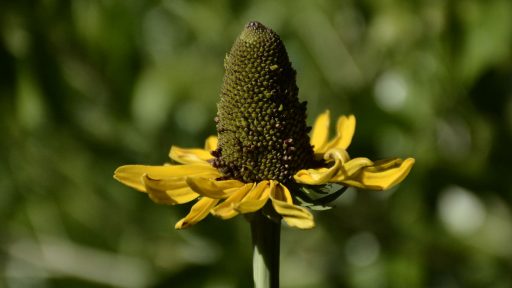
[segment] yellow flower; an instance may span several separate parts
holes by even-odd
[[[314,125],[310,139],[306,122],[306,103],[299,101],[295,77],[296,73],[289,60],[284,45],[276,33],[258,22],[253,21],[247,24],[224,60],[225,72],[216,119],[218,137],[212,136],[207,139],[204,149],[188,149],[172,146],[169,156],[175,163],[162,166],[129,165],[118,168],[115,172],[115,179],[148,195],[155,203],[175,205],[197,200],[188,214],[175,225],[177,229],[185,228],[202,220],[210,213],[223,219],[229,219],[239,214],[252,213],[261,210],[265,216],[275,218],[278,213],[289,226],[305,229],[314,227],[313,215],[305,207],[322,206],[341,194],[347,186],[379,190],[386,189],[402,181],[409,172],[414,162],[411,158],[405,160],[397,159],[373,162],[366,158],[350,158],[346,150],[350,144],[355,130],[355,116],[340,117],[337,126],[337,135],[329,141],[329,111],[319,116]]]
[[[175,224],[176,229],[186,228],[202,220],[210,213],[223,219],[230,219],[239,214],[251,213],[262,209],[269,200],[272,206],[289,226],[305,229],[314,227],[314,219],[309,210],[294,203],[294,198],[288,187],[276,180],[264,180],[252,183],[246,183],[236,180],[224,179],[222,174],[210,164],[213,158],[211,152],[217,150],[217,136],[210,136],[206,141],[204,149],[188,149],[172,146],[169,157],[179,164],[168,164],[161,166],[129,165],[120,167],[115,171],[114,178],[126,185],[145,193],[156,203],[173,205],[186,203],[199,199],[192,207],[189,214]],[[327,111],[317,118],[312,130],[311,143],[314,147],[315,157],[321,164],[319,168],[299,170],[293,178],[297,184],[312,185],[321,185],[329,183],[338,183],[349,186],[374,190],[387,189],[401,182],[408,174],[414,163],[414,159],[410,158],[403,160],[398,158],[373,162],[367,158],[350,158],[346,150],[350,144],[355,131],[355,119],[353,115],[339,117],[337,124],[337,135],[328,142],[329,120],[329,112]]]

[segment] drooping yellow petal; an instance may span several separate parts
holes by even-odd
[[[335,148],[346,149],[350,146],[353,136],[355,132],[356,124],[356,119],[354,115],[347,116],[342,116],[338,118],[337,126],[336,131],[337,134],[335,138],[330,141],[324,146],[324,151]]]
[[[188,203],[200,196],[188,187],[178,188],[178,189],[163,191],[165,190],[155,190],[148,188],[148,195],[155,203],[159,204],[172,205]]]
[[[193,205],[188,215],[176,223],[175,228],[178,229],[182,229],[187,228],[195,224],[203,219],[208,215],[210,211],[219,201],[219,199],[213,199],[206,197],[202,197],[197,203]]]
[[[372,161],[367,158],[361,157],[357,158],[355,158],[345,162],[330,180],[329,182],[338,182],[342,181],[351,177],[357,173],[362,169],[374,165]]]
[[[165,204],[170,205],[181,204],[189,202],[197,198],[199,195],[190,188],[182,177],[178,177],[175,179],[152,179],[147,175],[143,175],[143,181],[146,187],[147,192],[150,198],[155,202],[159,204]]]
[[[155,179],[150,176],[146,174],[142,177],[144,183],[146,186],[150,185],[152,189],[163,190],[161,191],[169,190],[180,189],[178,188],[188,187],[188,183],[187,185],[186,180],[187,177],[179,176],[181,177],[172,177],[161,179]]]
[[[293,199],[291,194],[286,186],[276,181],[272,180],[270,180],[277,183],[275,183],[277,187],[275,191],[271,194],[272,198],[276,200],[283,201],[289,204],[293,204]]]
[[[223,219],[229,219],[234,217],[240,213],[235,209],[238,204],[247,194],[250,190],[254,188],[255,184],[253,183],[248,183],[234,191],[226,200],[212,209],[211,213],[214,215],[219,217]]]
[[[275,185],[271,182],[265,180],[260,182],[251,190],[247,194],[238,204],[233,207],[240,213],[249,213],[254,212],[262,208],[265,204],[269,197],[272,190],[275,189]]]
[[[210,136],[206,139],[204,149],[209,152],[217,149],[218,143],[218,137],[216,136]]]
[[[139,191],[146,192],[146,188],[141,177],[146,174],[153,179],[161,179],[194,175],[200,175],[206,177],[221,177],[218,171],[210,165],[206,164],[189,164],[187,165],[171,165],[159,166],[137,165],[127,165],[119,167],[114,173],[114,178],[122,183]]]
[[[183,164],[202,163],[207,164],[206,161],[213,158],[209,151],[197,148],[183,148],[175,146],[172,146],[168,156],[173,160],[179,163]]]
[[[318,116],[314,123],[311,135],[310,144],[314,146],[313,148],[316,153],[323,151],[323,148],[327,142],[328,138],[329,130],[330,114],[329,110],[327,110]]]
[[[295,182],[310,185],[321,185],[329,182],[330,179],[337,173],[341,166],[341,161],[335,161],[334,165],[329,168],[305,169],[298,171],[294,176]]]
[[[336,149],[331,149],[324,154],[323,153],[323,157],[328,163],[332,163],[333,160],[335,164],[328,168],[324,167],[309,169],[300,170],[294,175],[294,179],[299,183],[311,185],[320,185],[325,184],[329,182],[340,173],[344,173],[343,168],[346,162],[347,162],[351,159],[345,149],[338,148],[334,148]],[[374,163],[370,161],[371,165]]]
[[[306,208],[294,205],[292,199],[291,195],[287,187],[279,183],[270,195],[274,209],[281,215],[286,223],[291,227],[296,227],[302,229],[309,229],[313,228],[315,224],[314,221],[313,216]]]
[[[341,148],[334,148],[327,151],[324,155],[324,159],[327,163],[335,161],[335,164],[330,167],[302,170],[299,171],[293,176],[297,183],[312,185],[320,185],[328,183],[341,183],[348,186],[376,190],[382,190],[387,189],[401,182],[408,174],[414,163],[414,159],[410,158],[405,160],[399,159],[395,159],[373,162],[370,159],[362,157],[351,159],[345,149]]]
[[[376,162],[373,166],[363,168],[361,171],[354,176],[340,182],[351,186],[368,189],[377,190],[385,190],[401,182],[409,173],[415,162],[414,158],[408,158],[404,160],[400,159],[395,159],[380,161]]]
[[[217,199],[221,199],[226,198],[230,195],[226,192],[231,188],[237,188],[241,187],[245,184],[236,180],[228,180],[218,181],[214,179],[210,179],[202,177],[196,177],[193,176],[189,177],[188,176],[186,181],[190,188],[200,195],[207,197]]]
[[[332,161],[332,160],[336,161],[340,161],[342,164],[350,160],[350,157],[348,153],[345,149],[338,148],[334,148],[327,151],[324,155],[324,160],[328,161]]]
[[[233,208],[240,213],[251,213],[260,210],[266,203],[270,194],[268,193],[264,193],[265,197],[258,199],[252,200],[248,200],[240,203]],[[268,187],[265,191],[267,192],[269,188]]]

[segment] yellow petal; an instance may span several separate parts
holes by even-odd
[[[294,176],[295,182],[310,185],[321,185],[329,182],[329,181],[338,171],[341,165],[342,165],[340,161],[335,161],[335,163],[332,167],[328,168],[306,169],[301,170],[297,172]]]
[[[190,188],[200,195],[205,196],[210,198],[219,199],[227,198],[229,195],[226,191],[230,188],[237,188],[241,187],[245,184],[236,180],[228,180],[218,181],[214,179],[210,179],[202,177],[188,177],[186,181]]]
[[[156,189],[164,191],[167,190],[172,190],[181,188],[186,187],[188,187],[188,183],[187,185],[186,180],[187,177],[172,177],[161,179],[155,179],[150,176],[146,174],[144,175],[143,175],[142,179],[147,188],[148,184],[150,185],[152,189]]]
[[[275,189],[275,185],[273,183],[265,180],[260,182],[251,190],[247,194],[238,204],[233,207],[240,213],[249,213],[254,212],[260,209],[264,206],[268,199],[270,195],[271,190]]]
[[[192,190],[188,186],[183,188],[178,188],[178,189],[163,191],[165,190],[154,190],[148,187],[148,195],[152,201],[158,204],[172,205],[179,204],[187,203],[197,198],[199,195]]]
[[[347,162],[350,158],[346,150],[342,149],[331,149],[323,155],[323,159],[331,163],[334,159],[334,165],[328,168],[323,167],[319,168],[299,170],[294,176],[294,179],[299,183],[311,185],[321,185],[330,182],[332,178],[338,174],[342,168],[345,162]]]
[[[360,173],[357,174],[350,178],[340,182],[348,185],[367,189],[378,190],[385,190],[399,183],[407,176],[415,162],[414,158],[409,158],[405,160],[399,159],[394,159],[376,162],[373,166],[363,168]]]
[[[346,162],[350,159],[350,157],[348,153],[345,149],[335,148],[327,151],[324,155],[324,160],[331,161],[331,160],[340,161],[342,164]]]
[[[211,213],[214,215],[219,217],[223,219],[229,219],[234,217],[240,213],[236,210],[234,208],[247,194],[250,190],[254,188],[254,183],[248,183],[234,191],[226,200],[212,209]]]
[[[170,158],[179,163],[183,164],[202,163],[206,164],[206,161],[213,158],[209,151],[201,149],[195,148],[181,148],[176,146],[172,146],[169,155]]]
[[[274,180],[270,181],[275,182],[276,188],[271,195],[272,199],[276,200],[283,201],[289,204],[293,204],[293,199],[291,194],[286,186]]]
[[[337,133],[336,137],[329,142],[325,147],[325,151],[335,148],[347,149],[351,143],[353,136],[355,132],[356,124],[356,119],[354,115],[350,115],[348,116],[342,116],[338,118],[337,127]]]
[[[289,190],[283,185],[279,183],[270,195],[274,209],[282,216],[284,220],[288,225],[292,227],[296,227],[302,229],[308,229],[313,228],[315,224],[313,218],[313,216],[306,208],[294,205]]]
[[[202,197],[197,203],[193,205],[188,215],[176,223],[175,228],[178,229],[182,229],[187,228],[195,224],[205,218],[213,207],[218,203],[219,199],[213,199],[206,197]]]
[[[331,178],[329,182],[339,182],[346,179],[351,177],[357,173],[362,169],[374,165],[372,161],[367,158],[361,157],[357,158],[355,158],[348,161],[342,165],[335,175]]]
[[[325,112],[319,115],[315,121],[312,131],[311,136],[310,144],[314,146],[313,148],[315,153],[322,152],[324,146],[327,142],[328,138],[329,130],[330,114],[328,109]]]
[[[143,175],[143,181],[146,187],[147,192],[149,196],[155,203],[171,205],[187,203],[197,198],[200,195],[196,193],[191,189],[187,185],[183,177],[177,177],[174,179],[152,179],[147,175]]]
[[[190,176],[194,175],[208,177],[220,177],[219,172],[209,164],[190,164],[186,165],[172,165],[158,166],[136,165],[127,165],[119,167],[114,173],[114,178],[124,184],[128,186],[146,193],[146,189],[143,181],[142,176],[147,174],[151,179],[162,179],[175,177]]]
[[[206,139],[205,144],[205,150],[209,152],[217,149],[218,144],[218,140],[217,136],[210,136]]]

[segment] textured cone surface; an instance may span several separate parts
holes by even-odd
[[[314,156],[308,134],[310,129],[306,124],[306,102],[300,103],[298,99],[298,89],[295,82],[295,71],[292,67],[283,44],[278,35],[268,28],[257,22],[249,22],[235,43],[225,60],[225,73],[216,120],[219,140],[218,150],[211,152],[215,158],[212,164],[216,167],[228,178],[232,178],[247,182],[252,182],[272,179],[287,183],[298,170],[312,166]]]

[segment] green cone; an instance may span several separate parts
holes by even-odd
[[[216,120],[219,140],[218,149],[212,152],[214,158],[212,165],[220,170],[228,178],[237,179],[244,182],[254,182],[271,179],[286,183],[298,170],[312,166],[314,157],[308,134],[310,128],[306,124],[306,103],[298,100],[298,89],[296,85],[296,72],[292,67],[283,44],[278,35],[270,29],[258,22],[249,22],[235,42],[225,61],[225,73]]]

